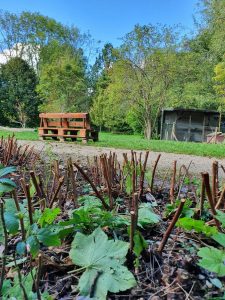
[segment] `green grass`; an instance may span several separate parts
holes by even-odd
[[[199,156],[204,156],[220,158],[225,158],[225,144],[209,144],[201,143],[181,142],[171,141],[151,140],[149,141],[138,135],[113,134],[104,132],[99,134],[99,142],[94,143],[89,141],[88,145],[93,145],[101,147],[109,147],[126,149],[141,150],[148,150],[160,152],[176,153],[185,154],[189,154]],[[38,140],[38,132],[16,132],[15,135],[18,140],[32,140],[30,141]],[[8,131],[4,131],[0,130],[0,135],[6,137],[13,132]],[[77,143],[81,144],[80,142]]]

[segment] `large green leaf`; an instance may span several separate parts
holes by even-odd
[[[2,177],[16,171],[16,168],[14,167],[3,167],[5,168],[1,168],[0,171],[0,177]]]
[[[36,257],[39,251],[40,247],[39,241],[37,240],[36,236],[32,235],[28,237],[26,243],[30,252],[34,258],[35,257]]]
[[[4,216],[6,227],[10,234],[16,234],[18,232],[19,228],[19,221],[17,216],[14,215],[16,214],[6,211],[4,214]]]
[[[109,291],[115,293],[120,291],[124,291],[133,287],[136,285],[135,279],[131,272],[123,265],[126,259],[126,255],[129,247],[129,244],[125,242],[117,240],[109,240],[106,234],[98,227],[91,235],[87,236],[78,232],[74,239],[70,253],[70,256],[74,263],[79,266],[84,267],[86,270],[81,277],[79,281],[79,288],[81,295],[93,297],[95,299],[106,299],[107,293]],[[94,284],[95,288],[92,295],[90,295],[93,285]]]
[[[188,217],[182,217],[184,218],[180,218],[176,224],[176,226],[180,227],[188,231],[192,231],[193,230],[198,233],[203,233],[208,236],[209,236],[213,235],[217,233],[217,228],[214,226],[210,226],[206,225],[204,221],[200,220],[196,220]]]
[[[15,188],[16,186],[15,181],[14,183],[11,179],[5,178],[1,178],[0,181],[1,184],[3,184],[11,186]]]
[[[217,220],[219,220],[223,228],[225,228],[225,213],[221,211],[217,210],[217,215],[215,216]]]
[[[45,208],[45,209],[41,215],[41,216],[38,221],[38,222],[42,228],[45,224],[51,225],[49,224],[51,224],[55,221],[56,217],[60,214],[61,211],[60,208],[55,208],[51,209],[49,208]]]
[[[212,272],[218,273],[216,274],[219,276],[225,276],[225,263],[224,265],[225,259],[225,251],[217,249],[213,247],[202,247],[198,252],[198,256],[202,257],[201,258],[199,262],[199,265],[204,268]]]
[[[154,224],[159,222],[160,218],[158,215],[153,212],[151,204],[146,203],[142,203],[139,208],[138,213],[138,223],[140,227],[150,224]]]
[[[216,234],[215,234],[211,237],[222,246],[225,248],[225,234],[223,233],[218,233]]]
[[[3,183],[0,182],[0,194],[7,193],[7,192],[11,192],[15,187],[12,185],[7,184]]]
[[[59,246],[61,243],[60,239],[57,234],[58,233],[52,232],[50,228],[46,227],[39,230],[37,236],[38,240],[44,244],[46,246]]]

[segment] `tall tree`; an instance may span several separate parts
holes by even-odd
[[[105,113],[104,123],[107,127],[127,122],[135,129],[141,127],[146,138],[150,139],[156,127],[159,113],[165,102],[166,93],[171,83],[173,71],[173,66],[176,55],[175,51],[176,39],[175,35],[171,29],[163,26],[156,27],[151,25],[144,26],[136,25],[133,31],[129,33],[124,37],[122,46],[119,50],[119,56],[116,61],[112,63],[110,73],[109,71],[110,80],[105,92],[104,115]],[[96,103],[92,105],[95,107]]]
[[[5,11],[1,11],[0,16],[0,48],[2,53],[6,55],[8,59],[16,56],[25,59],[29,62],[29,64],[35,68],[38,68],[39,55],[42,48],[44,46],[55,40],[62,44],[67,44],[76,49],[82,46],[87,36],[81,35],[77,27],[71,26],[66,26],[49,17],[36,13],[27,12],[25,11],[20,14],[16,14]]]
[[[25,61],[20,58],[12,58],[6,64],[1,66],[0,73],[0,91],[1,109],[4,115],[8,122],[8,125],[13,123],[19,124],[23,127],[30,126],[36,126],[38,119],[38,106],[40,103],[40,101],[35,90],[37,82],[37,78],[34,70]]]
[[[43,111],[62,112],[87,110],[89,106],[89,99],[87,91],[87,86],[85,70],[86,65],[82,52],[71,47],[66,44],[61,45],[57,42],[53,41],[43,49],[41,57],[42,59],[40,65],[40,78],[37,90],[43,100],[43,104],[40,106],[40,110]]]

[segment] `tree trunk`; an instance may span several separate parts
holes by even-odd
[[[145,121],[145,124],[144,135],[146,139],[150,140],[152,135],[152,127],[151,122],[149,119]]]

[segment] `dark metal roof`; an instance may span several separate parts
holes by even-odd
[[[166,108],[161,110],[164,112],[168,112],[166,111],[171,112],[173,111],[177,112],[175,111],[179,112],[178,111],[182,112],[180,111],[186,112],[184,111],[189,112],[201,112],[210,113],[214,113],[218,114],[220,113],[216,110],[199,109],[194,109],[178,108]]]

